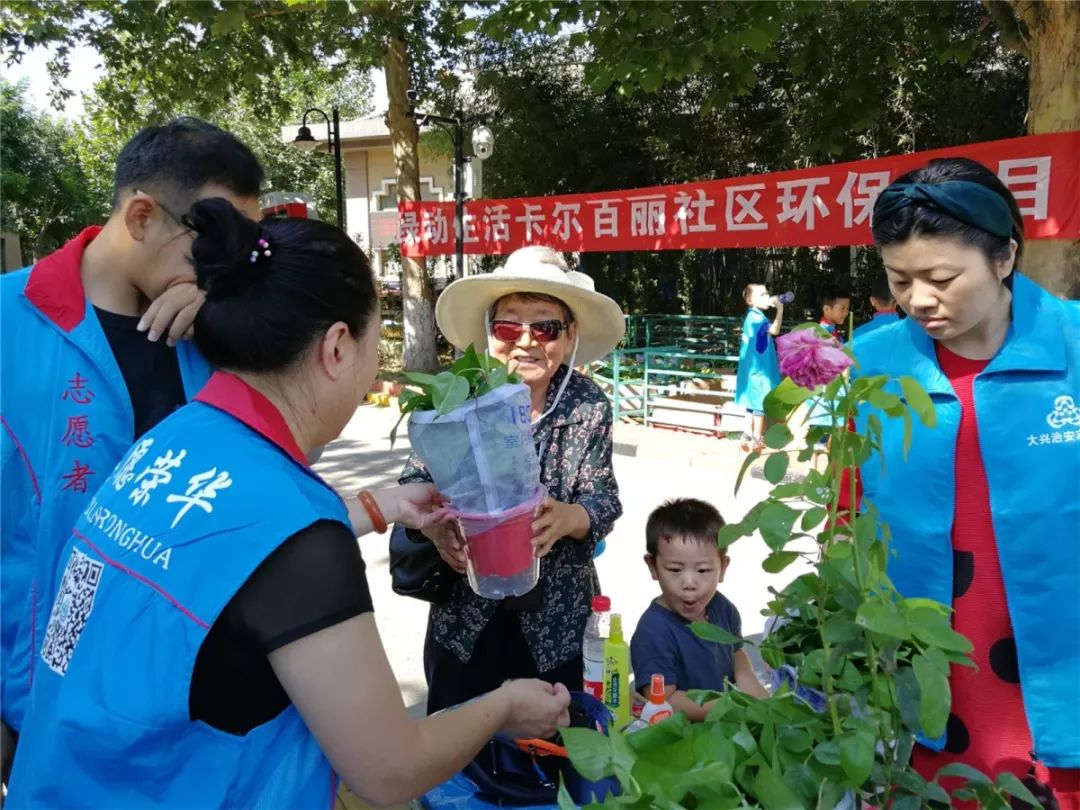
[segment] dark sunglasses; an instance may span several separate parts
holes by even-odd
[[[517,342],[527,327],[536,342],[543,344],[557,340],[562,331],[569,328],[569,323],[558,320],[552,319],[528,323],[523,323],[507,320],[495,320],[491,322],[492,334],[496,339],[506,342]]]

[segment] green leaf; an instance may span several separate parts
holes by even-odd
[[[725,550],[737,540],[752,533],[742,522],[734,524],[728,524],[724,526],[718,531],[717,540],[718,547]]]
[[[905,461],[909,453],[913,436],[913,427],[912,418],[910,412],[906,409],[901,413],[904,424],[903,457]]]
[[[466,371],[479,369],[483,368],[481,361],[473,344],[470,344],[463,352],[461,357],[456,360],[452,365],[450,371],[456,375],[459,375]]]
[[[566,787],[565,781],[561,779],[560,782],[557,798],[558,807],[562,810],[578,810],[578,805],[571,797]]]
[[[847,732],[838,739],[840,764],[848,778],[850,787],[857,787],[862,785],[870,775],[870,771],[874,761],[875,747],[875,737],[871,726],[864,722],[860,722],[854,731]]]
[[[433,404],[439,415],[444,415],[463,405],[469,396],[470,387],[468,382],[464,377],[450,376],[444,380],[444,373],[437,376],[432,395]]]
[[[1033,807],[1038,808],[1042,806],[1040,802],[1028,788],[1023,784],[1021,780],[1012,773],[1007,771],[1000,772],[995,780],[995,784],[1004,792],[1027,803]]]
[[[744,639],[718,626],[708,622],[694,622],[690,624],[690,628],[699,638],[718,643],[731,645],[744,643],[753,644]]]
[[[758,528],[766,544],[773,550],[777,550],[783,547],[790,538],[791,532],[795,521],[799,513],[794,509],[785,504],[772,502],[766,505],[758,520]]]
[[[858,609],[856,617],[856,623],[870,631],[883,635],[902,640],[910,639],[910,630],[904,618],[894,605],[875,601],[863,603]]]
[[[782,423],[778,423],[771,426],[764,435],[763,440],[766,446],[771,449],[781,449],[787,446],[793,439],[793,434],[786,424]]]
[[[963,653],[970,653],[973,648],[971,642],[961,634],[952,629],[948,618],[942,616],[937,612],[922,608],[918,608],[909,612],[909,624],[915,638],[924,643],[945,650]]]
[[[762,764],[758,769],[753,784],[754,794],[765,810],[802,810],[804,804],[791,790],[781,778],[767,765]]]
[[[762,562],[762,569],[769,573],[776,574],[783,570],[799,558],[799,553],[791,551],[774,551]]]
[[[840,765],[840,759],[839,744],[837,740],[828,740],[817,745],[814,749],[813,757],[825,765]]]
[[[868,399],[871,404],[891,416],[896,417],[907,411],[898,395],[879,389],[875,389],[870,392]]]
[[[903,667],[897,671],[894,677],[901,716],[904,723],[908,728],[916,730],[920,728],[920,690],[913,671],[908,667]]]
[[[780,383],[766,395],[764,403],[766,414],[772,418],[781,421],[786,418],[795,407],[805,401],[812,395],[811,391],[796,384],[789,378],[784,378]]]
[[[916,413],[925,426],[933,428],[936,424],[936,412],[931,398],[918,382],[910,376],[901,376],[898,381],[908,404]]]
[[[564,728],[559,730],[568,754],[577,771],[590,780],[598,780],[612,774],[613,764],[612,749],[608,738],[594,730],[582,728]]]
[[[974,785],[987,785],[991,784],[990,780],[986,775],[974,768],[963,763],[956,762],[947,765],[941,768],[935,776],[935,781],[939,780],[943,777],[959,777]]]
[[[813,507],[804,512],[801,522],[801,527],[803,531],[809,531],[820,525],[826,518],[828,514],[828,509],[821,507]]]
[[[948,666],[941,651],[931,647],[926,653],[918,654],[912,658],[912,666],[920,691],[920,707],[919,714],[921,730],[927,737],[936,738],[945,732],[951,701],[948,680]]]
[[[768,455],[764,465],[764,474],[766,479],[773,484],[779,484],[783,479],[787,471],[789,460],[788,454],[784,452],[776,452]]]
[[[756,450],[749,453],[743,463],[737,476],[734,491],[737,495],[741,486],[743,480],[747,472],[755,461],[761,456],[761,452]]]
[[[890,805],[890,810],[918,810],[922,805],[921,797],[911,794],[894,795]]]
[[[419,372],[404,372],[407,379],[425,388],[433,386],[436,381],[436,375]]]
[[[224,36],[243,27],[246,21],[246,4],[239,3],[225,5],[223,10],[218,13],[210,27],[211,35],[215,37]]]

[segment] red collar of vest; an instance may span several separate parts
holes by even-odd
[[[274,443],[298,463],[307,468],[308,463],[283,416],[274,404],[264,395],[235,375],[219,371],[214,373],[195,399],[229,414]]]
[[[65,332],[71,332],[85,318],[86,300],[81,274],[81,263],[86,247],[102,230],[102,226],[92,226],[85,229],[59,249],[34,264],[25,288],[25,295],[33,305]]]

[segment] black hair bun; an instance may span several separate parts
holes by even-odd
[[[271,260],[257,243],[260,238],[260,226],[223,198],[209,198],[195,203],[184,218],[184,223],[197,233],[191,251],[198,287],[206,292],[209,300],[238,295],[264,277]],[[257,248],[258,252],[253,262],[252,254]]]

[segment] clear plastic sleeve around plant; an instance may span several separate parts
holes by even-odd
[[[540,486],[532,497],[515,507],[495,513],[463,513],[452,511],[457,520],[459,531],[466,541],[467,561],[467,579],[473,591],[482,597],[496,600],[526,594],[536,586],[539,576],[539,561],[534,553],[532,525],[535,510],[547,495],[546,490]]]
[[[438,415],[436,411],[414,411],[409,418],[409,436],[412,447],[427,468],[435,485],[457,512],[494,515],[516,507],[534,496],[540,488],[540,466],[533,442],[530,390],[525,384],[506,384],[444,415]]]

